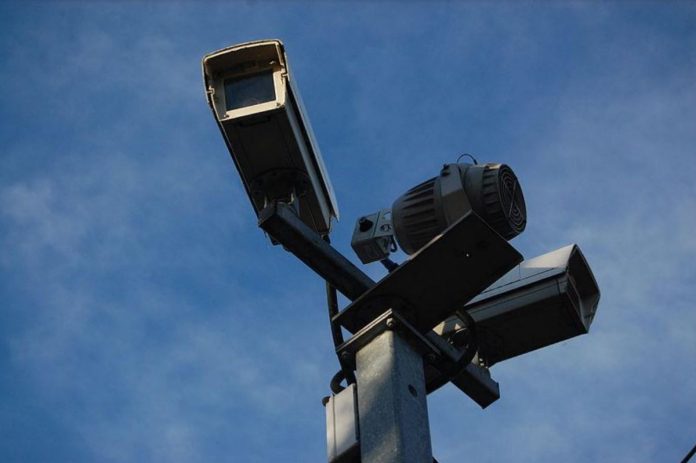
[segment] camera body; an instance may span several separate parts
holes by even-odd
[[[479,354],[489,366],[493,364],[589,332],[600,298],[600,291],[592,272],[579,247],[573,244],[522,262],[473,299],[461,310],[467,312],[475,322],[479,346]],[[450,337],[465,325],[458,316],[452,316],[434,330],[446,337]]]
[[[278,201],[292,205],[304,223],[321,235],[327,235],[331,228],[332,218],[338,218],[338,209],[334,193],[308,119],[290,71],[283,44],[278,40],[262,40],[235,45],[206,55],[202,63],[207,100],[257,215],[271,202]]]

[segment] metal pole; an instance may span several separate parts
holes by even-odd
[[[357,352],[356,359],[357,373],[360,446],[362,463],[433,463],[427,409],[426,392],[422,356],[417,352],[393,329],[388,329],[377,336]]]

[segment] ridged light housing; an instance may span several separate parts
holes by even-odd
[[[392,217],[395,236],[401,248],[408,254],[413,254],[467,213],[472,210],[491,226],[495,231],[509,241],[523,231],[526,225],[526,208],[523,194],[517,178],[511,168],[504,164],[462,164],[445,164],[439,175],[411,188],[394,202],[392,208]]]

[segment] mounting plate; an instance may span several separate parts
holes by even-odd
[[[512,268],[523,260],[520,253],[472,211],[465,215],[396,269],[381,280],[333,318],[351,333],[355,333],[390,308],[397,310],[406,316],[411,324],[422,333],[429,331],[497,280]]]

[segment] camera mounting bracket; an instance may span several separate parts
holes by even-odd
[[[335,316],[333,320],[354,334],[388,309],[395,309],[406,315],[413,326],[421,333],[429,331],[497,280],[523,260],[522,255],[475,213],[471,210],[396,269],[364,293],[345,309]]]
[[[336,348],[337,355],[346,361],[348,367],[354,369],[357,352],[386,330],[395,330],[417,352],[422,355],[424,362],[425,386],[428,394],[435,391],[450,381],[479,405],[484,408],[500,398],[498,383],[491,378],[488,369],[471,362],[467,351],[455,347],[431,330],[423,336],[398,310],[388,309]]]

